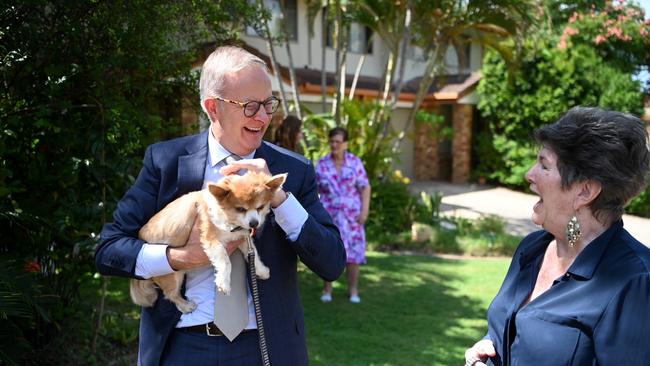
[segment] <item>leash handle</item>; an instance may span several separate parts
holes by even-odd
[[[263,322],[261,310],[261,302],[259,297],[259,293],[255,268],[255,253],[253,249],[252,237],[255,232],[253,228],[247,237],[248,249],[248,260],[251,283],[251,288],[258,331],[258,335],[261,355],[264,366],[271,366]]]

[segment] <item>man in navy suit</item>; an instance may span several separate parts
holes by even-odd
[[[258,281],[262,314],[271,363],[275,365],[306,365],[308,361],[303,312],[300,300],[297,275],[297,259],[326,281],[336,280],[344,270],[346,254],[338,230],[319,202],[313,166],[304,157],[266,142],[262,138],[279,103],[272,94],[271,81],[265,63],[257,57],[238,47],[220,47],[211,54],[203,65],[200,84],[201,106],[212,122],[209,130],[200,134],[158,143],[147,147],[142,169],[135,183],[120,201],[114,214],[114,221],[104,226],[95,258],[97,268],[101,274],[138,278],[147,278],[167,274],[177,270],[186,270],[185,297],[195,302],[198,307],[190,313],[182,314],[160,294],[154,306],[142,309],[138,357],[140,365],[260,365],[262,361],[258,343],[258,334],[250,292],[248,293],[249,321],[245,329],[231,342],[212,322],[215,316],[214,301],[219,294],[215,292],[213,268],[199,244],[197,223],[184,247],[174,248],[137,239],[138,231],[152,216],[176,198],[188,192],[201,189],[209,181],[215,181],[240,169],[263,171],[273,174],[288,173],[287,181],[271,202],[272,209],[264,225],[256,234],[255,242],[262,260],[271,269],[271,278]],[[244,158],[226,167],[225,158],[233,154]],[[239,243],[229,243],[230,254]]]

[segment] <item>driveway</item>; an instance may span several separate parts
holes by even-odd
[[[506,188],[474,184],[452,184],[448,182],[428,182],[414,182],[410,184],[409,188],[412,193],[418,194],[423,191],[429,193],[438,192],[443,195],[440,211],[442,215],[463,217],[472,219],[476,219],[482,215],[491,214],[503,218],[506,222],[506,230],[510,233],[522,236],[542,228],[531,221],[532,208],[538,200],[537,196],[514,191]],[[638,240],[650,247],[650,219],[624,214],[623,219],[625,228]]]

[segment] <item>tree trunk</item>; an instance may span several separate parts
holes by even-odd
[[[365,52],[360,58],[356,68],[348,98],[348,100],[353,100],[354,95],[360,72],[365,61],[366,56]]]
[[[328,18],[328,10],[329,6],[325,6],[323,9],[323,12],[321,28],[322,32],[321,36],[322,40],[321,47],[322,45],[321,62],[321,85],[322,107],[323,114],[327,108],[327,100],[326,102],[327,94],[326,71],[326,58],[328,27],[327,28]]]
[[[389,108],[391,112],[395,110],[404,82],[405,67],[407,60],[406,56],[410,38],[410,34],[411,14],[410,9],[405,10],[404,27],[404,34],[402,40],[398,49],[398,53],[396,58],[396,62],[399,62],[399,66],[398,77],[395,89],[392,96]],[[382,139],[387,137],[390,123],[390,117],[386,121],[381,121],[383,124]]]
[[[434,49],[429,54],[426,70],[420,83],[412,109],[410,111],[404,127],[404,132],[407,131],[415,119],[417,112],[433,81],[440,70],[448,45],[446,42],[438,42]],[[393,151],[397,151],[407,133],[402,133],[396,140],[393,146]]]
[[[340,124],[340,95],[338,91],[339,90],[338,86],[340,85],[340,76],[341,38],[342,20],[341,13],[340,0],[335,0],[334,4],[336,13],[336,19],[334,23],[334,30],[333,39],[335,43],[335,84],[337,87],[334,96],[332,108],[332,113],[334,117],[336,125],[339,126]]]
[[[300,99],[297,88],[297,83],[290,44],[290,34],[289,36],[286,26],[286,24],[283,20],[281,23],[281,27],[289,64],[289,69],[291,85],[294,100],[294,104],[297,117],[302,121],[301,106]],[[281,19],[284,20],[284,1],[281,1],[280,7],[280,11]]]

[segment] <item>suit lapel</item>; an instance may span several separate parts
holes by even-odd
[[[178,176],[177,178],[179,195],[198,190],[202,188],[204,177],[208,151],[207,138],[207,130],[193,138],[186,147],[187,155],[179,156],[178,161]]]

